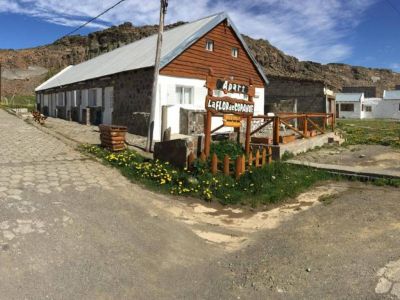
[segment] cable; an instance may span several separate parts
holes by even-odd
[[[60,38],[61,39],[70,35],[76,32],[87,25],[100,17],[106,13],[120,4],[127,0],[121,0],[115,4],[104,11],[78,27],[72,31],[65,35]]]
[[[400,15],[400,10],[389,0],[385,0],[394,10],[395,11]]]

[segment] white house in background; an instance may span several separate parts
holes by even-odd
[[[383,94],[383,112],[384,118],[387,118],[400,119],[400,90],[390,90],[392,91],[385,90]]]
[[[364,101],[362,102],[361,109],[361,113],[360,118],[362,119],[385,118],[381,112],[382,108],[383,108],[382,104],[383,102],[382,98],[364,98]]]
[[[361,106],[364,100],[364,93],[337,93],[336,96],[336,117],[339,118],[361,118]]]
[[[370,119],[377,118],[396,119],[400,119],[400,90],[395,90],[391,91],[385,90],[383,94],[383,98],[365,98],[363,93],[336,93],[337,111],[337,118],[351,118]]]

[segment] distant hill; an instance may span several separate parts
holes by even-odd
[[[58,40],[52,44],[23,50],[0,50],[0,60],[3,65],[3,94],[32,95],[36,86],[66,66],[76,64],[129,43],[151,35],[157,32],[157,26],[146,26],[136,27],[128,22],[118,26],[114,26],[104,30],[92,33],[87,36],[76,35]],[[261,39],[256,40],[244,35],[245,39],[254,55],[263,67],[267,75],[274,75],[291,76],[301,78],[324,80],[336,89],[346,85],[367,86],[376,86],[380,89],[393,89],[396,84],[400,84],[400,74],[387,69],[378,69],[342,64],[321,64],[309,61],[300,61],[296,58],[285,54],[265,40]],[[180,22],[168,26],[168,29],[184,24]]]

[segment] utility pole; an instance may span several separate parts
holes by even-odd
[[[2,64],[0,61],[0,102],[2,102]]]
[[[146,151],[150,152],[151,150],[153,141],[154,123],[156,107],[158,85],[158,81],[160,65],[161,54],[163,35],[165,15],[167,11],[168,4],[168,0],[161,0],[160,13],[159,27],[157,43],[155,63],[154,70],[154,74],[152,94],[151,110],[150,112],[148,132],[146,147]]]

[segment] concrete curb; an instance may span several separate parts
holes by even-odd
[[[362,169],[355,167],[345,166],[339,165],[325,164],[309,162],[305,162],[296,160],[289,160],[285,162],[292,164],[305,166],[323,170],[325,170],[331,173],[336,174],[360,178],[364,178],[368,180],[381,179],[400,179],[400,172],[394,172],[381,170],[367,169]]]

